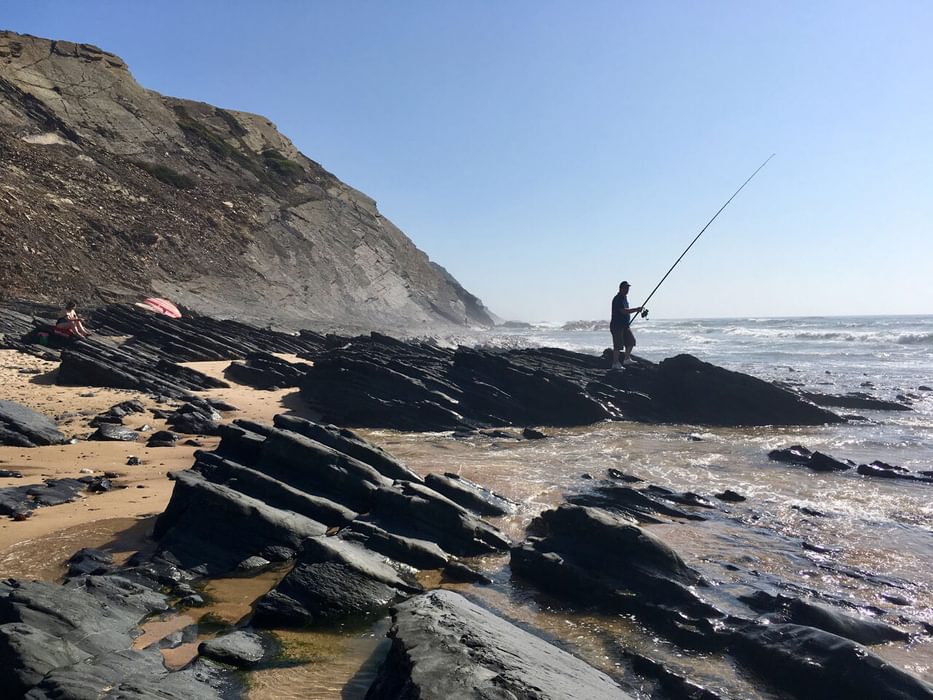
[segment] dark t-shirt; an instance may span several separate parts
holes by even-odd
[[[631,321],[631,315],[628,313],[623,313],[624,309],[629,308],[627,296],[620,292],[612,299],[612,310],[610,328],[624,328],[629,326]]]

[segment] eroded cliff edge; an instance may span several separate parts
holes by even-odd
[[[69,296],[95,301],[131,301],[150,294],[165,296],[205,313],[299,328],[338,324],[345,327],[427,329],[442,325],[486,325],[492,322],[482,302],[463,288],[378,211],[374,200],[345,184],[303,154],[264,117],[161,95],[138,85],[122,59],[93,46],[0,31],[0,295],[42,299],[57,303]]]

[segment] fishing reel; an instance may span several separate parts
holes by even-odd
[[[647,319],[648,317],[649,310],[647,308],[643,308],[640,314],[641,317]]]

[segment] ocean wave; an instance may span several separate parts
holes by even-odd
[[[759,328],[731,327],[722,330],[723,335],[753,339],[788,339],[810,341],[840,341],[850,343],[896,344],[901,345],[933,345],[933,332],[894,332],[827,330],[765,329]]]
[[[900,335],[897,338],[894,342],[898,344],[911,345],[918,344],[922,345],[933,344],[933,332],[929,332],[927,333],[908,333]]]

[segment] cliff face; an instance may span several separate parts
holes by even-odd
[[[0,295],[59,301],[76,296],[84,306],[97,301],[134,300],[153,293],[214,315],[299,327],[431,328],[441,324],[490,325],[488,310],[378,212],[374,200],[346,185],[302,153],[264,117],[160,95],[137,84],[121,59],[92,46],[0,32]]]

